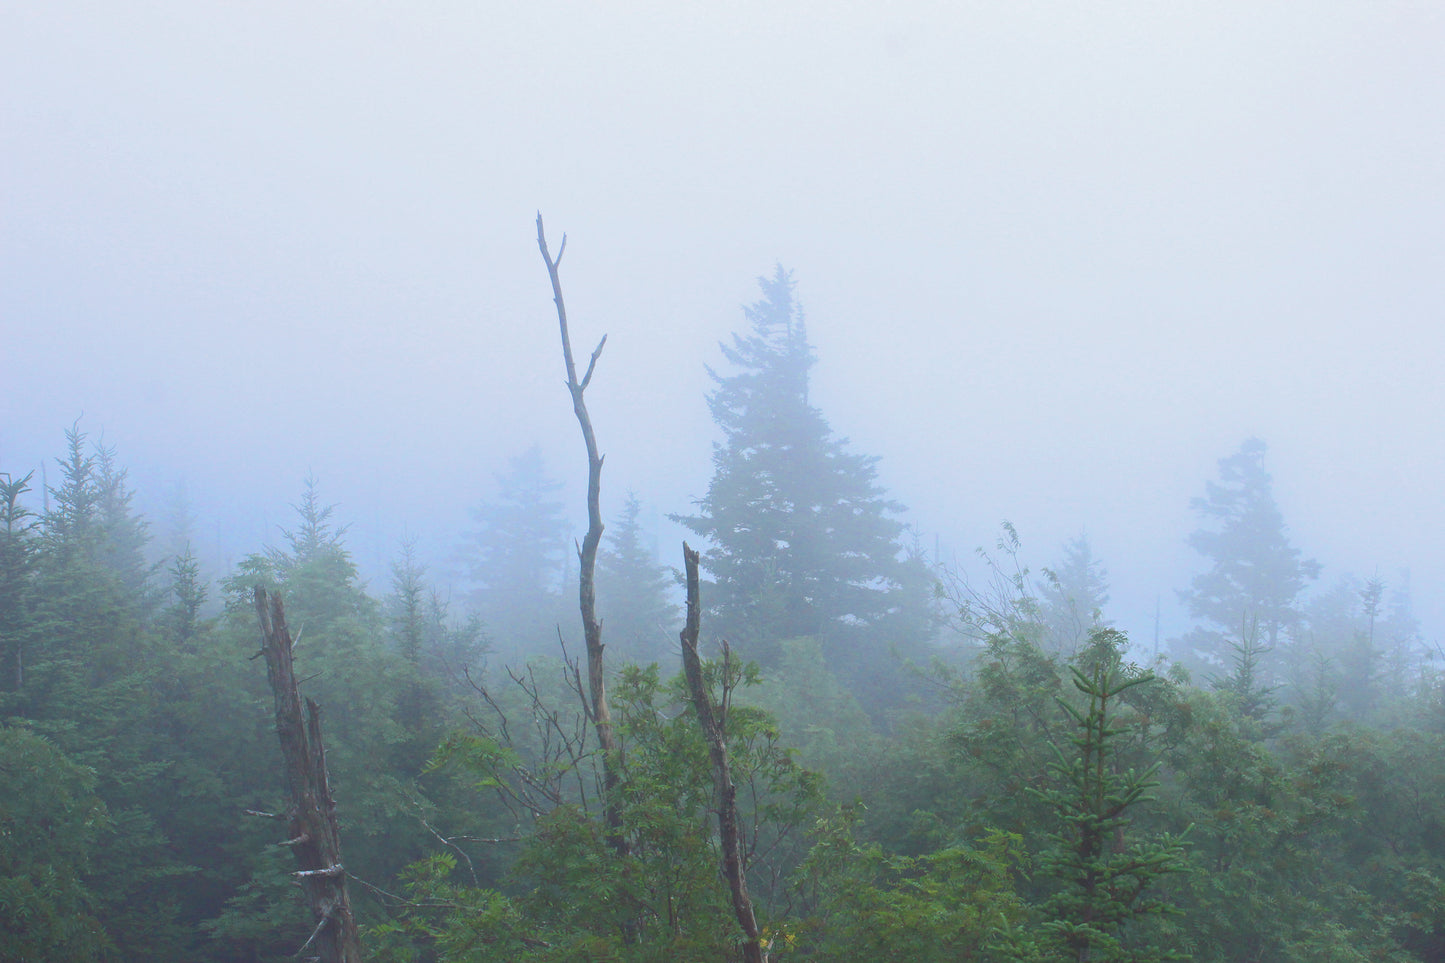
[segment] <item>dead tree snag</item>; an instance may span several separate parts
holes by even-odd
[[[269,596],[259,585],[255,590],[255,603],[263,634],[263,652],[275,703],[276,729],[282,751],[285,783],[289,799],[287,814],[289,839],[283,844],[291,849],[298,868],[296,873],[316,925],[302,952],[314,946],[321,963],[361,963],[360,939],[349,901],[322,735],[319,705],[307,697],[305,719],[293,669],[292,642],[279,595]]]
[[[683,542],[687,601],[685,626],[680,635],[683,665],[687,687],[709,754],[713,777],[722,855],[722,872],[728,883],[734,912],[743,933],[743,959],[748,963],[764,963],[767,959],[748,889],[742,851],[740,821],[736,798],[738,790],[732,779],[726,737],[726,697],[722,706],[715,705],[703,673],[698,647],[701,613],[699,582],[699,553]],[[724,641],[724,686],[727,687],[729,650]]]
[[[618,779],[616,756],[617,743],[607,697],[604,676],[602,625],[596,614],[595,595],[595,575],[596,559],[603,531],[600,509],[600,478],[604,457],[600,454],[584,398],[606,340],[605,334],[592,353],[584,375],[578,380],[558,268],[566,247],[565,233],[555,259],[551,255],[545,236],[541,213],[536,219],[538,246],[548,270],[558,318],[569,393],[585,444],[589,465],[587,502],[589,526],[579,546],[579,603],[587,656],[588,713],[595,727],[603,754],[604,814],[609,844],[618,855],[626,855],[630,849],[622,829],[616,794]]]

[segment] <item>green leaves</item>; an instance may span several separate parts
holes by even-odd
[[[423,769],[423,773],[431,773],[450,765],[458,765],[476,776],[475,785],[479,788],[496,788],[502,786],[512,772],[522,766],[522,756],[514,749],[487,735],[467,732],[453,732],[443,740]]]
[[[1024,920],[1025,907],[1014,892],[1014,875],[1025,860],[1018,835],[990,832],[977,847],[952,844],[920,857],[888,856],[878,845],[858,843],[859,816],[848,808],[842,808],[816,822],[813,849],[800,868],[796,880],[810,911],[799,924],[800,944],[810,950],[806,958],[840,962],[861,959],[903,959],[922,962],[959,960],[1002,961],[1013,959],[999,944],[1013,926]]]
[[[613,803],[621,824],[605,824],[601,797],[565,787],[598,786],[600,761],[593,752],[548,751],[546,738],[560,738],[565,700],[577,696],[563,687],[548,691],[536,682],[547,673],[517,672],[511,689],[486,694],[495,711],[496,727],[455,734],[445,739],[427,767],[429,773],[454,768],[474,776],[475,785],[502,800],[531,800],[529,831],[507,875],[505,897],[450,882],[455,860],[419,864],[409,871],[427,900],[458,908],[441,914],[419,907],[405,915],[430,920],[412,935],[436,946],[457,948],[456,961],[489,959],[662,961],[726,957],[737,935],[726,888],[720,883],[713,815],[713,784],[706,747],[680,679],[663,680],[656,664],[625,667],[612,683],[610,697],[619,746],[613,763],[619,778]],[[779,727],[769,714],[726,695],[716,701],[726,705],[725,731],[744,819],[750,870],[758,880],[785,879],[794,850],[789,845],[811,818],[822,793],[818,777],[800,768],[781,743]],[[718,694],[757,680],[755,667],[708,663],[703,675]],[[613,831],[626,835],[625,856],[608,842]],[[534,791],[545,784],[557,787],[551,796]]]
[[[108,827],[107,811],[94,793],[95,775],[74,763],[47,740],[23,728],[0,725],[0,871],[0,960],[50,959],[100,960],[110,943],[94,913],[94,897],[84,882],[101,835]]]

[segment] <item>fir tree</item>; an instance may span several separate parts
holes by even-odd
[[[61,473],[61,484],[48,488],[47,508],[44,515],[44,529],[48,543],[67,561],[76,557],[93,558],[99,538],[100,491],[96,478],[95,458],[86,449],[86,434],[80,430],[77,422],[66,431],[66,456],[58,461]]]
[[[383,604],[392,646],[405,662],[409,680],[401,696],[400,717],[410,731],[421,731],[424,722],[438,714],[442,700],[450,693],[460,695],[463,689],[474,696],[464,680],[488,647],[479,619],[474,616],[456,625],[449,615],[449,603],[428,583],[426,566],[418,560],[414,541],[403,541],[401,555],[392,565],[392,591]]]
[[[1065,544],[1063,560],[1056,567],[1043,569],[1043,581],[1039,588],[1039,611],[1042,633],[1042,646],[1048,651],[1068,657],[1073,655],[1095,630],[1108,627],[1110,623],[1103,616],[1103,608],[1109,601],[1107,574],[1102,564],[1093,554],[1091,546],[1086,536],[1081,535]]]
[[[1205,496],[1193,499],[1191,505],[1207,524],[1190,535],[1187,543],[1212,563],[1208,571],[1193,578],[1191,589],[1180,594],[1192,616],[1205,619],[1215,627],[1196,634],[1191,643],[1218,658],[1225,633],[1232,633],[1244,625],[1257,625],[1261,647],[1275,648],[1284,634],[1297,627],[1300,616],[1295,602],[1305,587],[1320,574],[1319,563],[1301,557],[1301,551],[1290,544],[1281,512],[1274,499],[1271,477],[1264,467],[1265,443],[1249,438],[1234,455],[1220,461],[1220,481],[1207,483]]]
[[[642,507],[635,493],[629,492],[622,513],[607,530],[605,546],[599,555],[598,576],[599,611],[603,618],[609,642],[624,659],[637,662],[659,661],[671,663],[680,615],[679,608],[672,597],[675,581],[670,570],[658,562],[644,544],[640,518]]]
[[[206,601],[208,593],[205,581],[201,576],[199,564],[187,543],[169,569],[171,577],[171,592],[175,600],[168,612],[169,619],[176,643],[183,649],[191,649],[200,628],[200,612]]]
[[[889,643],[915,643],[921,620],[908,623],[905,600],[916,594],[902,591],[911,574],[899,560],[904,526],[896,517],[902,509],[877,483],[877,458],[851,452],[809,400],[809,375],[815,360],[790,274],[779,267],[772,277],[758,280],[764,297],[744,311],[752,330],[719,347],[734,371],[724,375],[708,369],[716,386],[707,403],[725,439],[714,447],[712,481],[695,514],[673,518],[710,542],[701,564],[714,581],[706,594],[713,611],[704,624],[764,664],[775,664],[782,640],[808,636],[819,638],[832,665],[861,674],[864,663],[882,654]]]
[[[322,631],[343,620],[359,624],[355,631],[370,634],[377,614],[376,602],[367,596],[356,565],[344,541],[349,526],[333,524],[334,506],[323,504],[317,479],[309,474],[305,479],[301,500],[293,506],[299,520],[296,528],[282,530],[286,546],[268,549],[266,556],[274,574],[274,584],[266,587],[284,587],[287,611],[293,625],[303,630]],[[256,582],[242,586],[244,592],[251,593]]]
[[[466,535],[462,558],[474,588],[469,597],[475,611],[482,617],[498,647],[509,655],[528,649],[546,651],[556,644],[557,627],[563,620],[562,586],[566,564],[566,526],[562,504],[553,497],[562,485],[546,474],[540,448],[533,446],[510,462],[508,473],[498,476],[499,498],[474,512],[479,527]]]
[[[117,576],[126,590],[132,593],[148,613],[159,600],[151,592],[151,579],[155,572],[154,568],[146,563],[146,549],[150,541],[149,524],[133,507],[134,491],[128,486],[128,470],[119,464],[116,447],[100,442],[95,449],[95,484],[97,499],[97,518],[100,526],[99,561]]]
[[[0,474],[0,691],[21,689],[24,682],[28,598],[35,548],[33,541],[34,514],[20,503],[20,497],[29,490],[29,482],[35,473],[31,472],[20,478],[14,478],[8,474]]]
[[[1131,840],[1129,827],[1139,808],[1153,800],[1157,766],[1120,771],[1120,741],[1131,724],[1124,697],[1129,690],[1156,682],[1154,675],[1123,664],[1119,655],[1128,643],[1122,633],[1107,629],[1094,632],[1081,661],[1084,667],[1070,666],[1073,685],[1084,698],[1081,707],[1061,698],[1058,702],[1073,724],[1072,749],[1056,748],[1052,789],[1030,791],[1049,804],[1059,824],[1048,848],[1038,856],[1039,869],[1057,888],[1042,906],[1045,918],[1036,936],[1018,947],[1019,959],[1045,961],[1158,961],[1188,958],[1150,943],[1140,924],[1169,911],[1169,906],[1150,893],[1165,876],[1184,870],[1185,858],[1182,835]]]

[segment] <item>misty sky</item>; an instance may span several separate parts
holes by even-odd
[[[610,515],[631,486],[654,512],[685,511],[707,488],[712,440],[704,370],[776,262],[794,270],[818,355],[812,399],[858,450],[882,456],[881,477],[925,538],[965,557],[1012,519],[1034,564],[1055,560],[1061,542],[1085,529],[1112,577],[1116,618],[1142,640],[1162,595],[1166,633],[1183,627],[1172,596],[1199,566],[1183,543],[1195,523],[1187,503],[1248,435],[1263,437],[1292,538],[1333,576],[1409,571],[1428,637],[1445,628],[1441,355],[1445,345],[1445,8],[1436,2],[1186,3],[265,3],[58,3],[7,4],[0,25],[0,471],[23,473],[59,452],[71,421],[115,444],[146,499],[183,480],[195,511],[232,556],[275,541],[309,469],[352,530],[359,561],[378,574],[406,526],[439,559],[511,456],[539,440],[582,525],[582,448],[565,390],[546,275],[534,244],[534,213],[570,240],[562,271],[579,352],[610,335],[589,399],[607,464],[604,499]]]

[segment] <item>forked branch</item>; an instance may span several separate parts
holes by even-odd
[[[604,811],[609,843],[618,854],[626,855],[629,849],[622,827],[615,792],[618,782],[616,756],[617,744],[606,693],[603,671],[602,625],[596,614],[595,581],[596,559],[603,531],[600,507],[600,477],[603,464],[584,397],[606,340],[605,335],[592,353],[584,378],[578,381],[558,267],[565,247],[565,234],[556,259],[550,255],[541,213],[537,217],[537,241],[548,270],[558,318],[569,393],[584,440],[588,459],[588,529],[579,547],[579,605],[587,654],[587,671],[589,711],[603,752]]]

